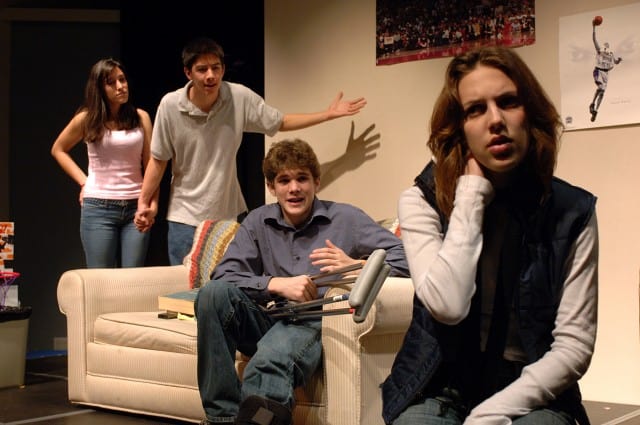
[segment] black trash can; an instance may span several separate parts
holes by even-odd
[[[0,369],[0,388],[13,387],[18,387],[24,385],[28,328],[29,321],[32,311],[31,307],[22,306],[18,307],[10,306],[0,307],[0,358],[2,362],[2,366]]]

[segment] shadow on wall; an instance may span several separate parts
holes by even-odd
[[[321,169],[322,183],[320,187],[319,192],[325,189],[342,175],[348,171],[356,169],[367,161],[375,158],[377,154],[375,152],[380,146],[379,140],[381,136],[377,133],[369,135],[375,129],[375,124],[371,124],[366,130],[355,138],[355,125],[353,120],[351,123],[351,130],[345,152],[337,158],[333,160],[320,165]]]

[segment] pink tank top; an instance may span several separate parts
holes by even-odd
[[[140,127],[132,130],[118,130],[106,131],[101,141],[86,144],[89,162],[88,169],[88,176],[84,189],[84,197],[115,200],[128,200],[138,198],[141,191],[143,177],[142,160],[142,153],[144,138],[144,131]]]

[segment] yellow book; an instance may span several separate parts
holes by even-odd
[[[194,316],[194,302],[199,289],[200,288],[194,288],[194,289],[167,294],[158,296],[158,306],[160,310],[163,310]]]

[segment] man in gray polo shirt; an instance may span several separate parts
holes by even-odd
[[[162,98],[155,117],[151,145],[151,157],[145,175],[135,220],[138,230],[149,231],[158,209],[151,207],[150,200],[158,189],[167,164],[170,159],[172,176],[167,217],[169,228],[168,232],[169,258],[171,264],[181,264],[192,245],[196,226],[205,219],[234,219],[248,210],[237,178],[236,155],[241,143],[243,132],[262,133],[273,137],[278,131],[297,130],[340,117],[357,114],[366,104],[364,97],[344,102],[340,92],[327,110],[313,113],[286,114],[266,104],[263,98],[244,85],[223,81],[225,69],[223,48],[207,37],[191,40],[183,49],[182,56],[185,74],[189,80],[184,87],[167,94]]]

